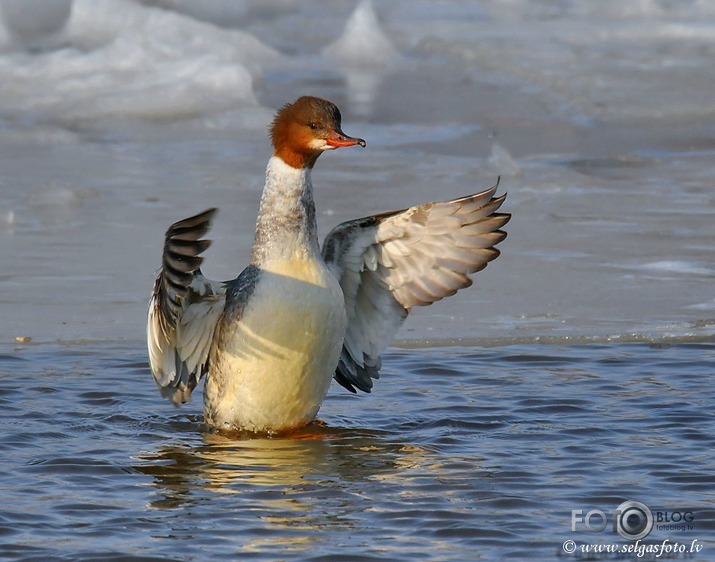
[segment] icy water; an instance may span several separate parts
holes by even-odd
[[[314,425],[293,438],[249,439],[222,436],[203,427],[198,403],[182,411],[158,404],[142,350],[117,345],[22,348],[0,357],[2,377],[0,551],[5,557],[29,560],[210,559],[517,560],[586,559],[564,554],[563,543],[629,545],[610,528],[595,534],[580,524],[571,532],[572,510],[613,510],[626,500],[638,500],[661,512],[693,513],[692,530],[654,530],[640,544],[700,544],[704,550],[688,559],[710,560],[715,549],[715,516],[712,472],[715,456],[712,374],[715,363],[714,344],[645,345],[590,345],[582,346],[531,345],[478,348],[393,349],[386,357],[386,369],[374,395],[357,397],[334,387],[321,412],[322,426]]]
[[[387,559],[391,560],[715,559],[715,385],[715,65],[715,5],[705,1],[372,1],[43,0],[0,0],[0,495],[0,558],[23,560]],[[251,439],[244,435],[218,435],[202,425],[201,397],[179,411],[160,398],[151,379],[143,340],[147,298],[160,260],[164,229],[174,221],[209,207],[220,207],[203,271],[214,280],[234,277],[247,261],[269,147],[265,130],[276,108],[305,93],[327,97],[341,106],[345,132],[367,139],[367,146],[322,155],[313,174],[320,232],[348,219],[474,192],[499,182],[512,218],[500,257],[475,277],[474,287],[412,314],[384,359],[384,372],[371,395],[353,396],[335,385],[314,425],[292,438]],[[626,501],[644,502],[653,517],[652,531],[640,541],[614,531],[615,511]],[[621,552],[589,551],[611,544]]]

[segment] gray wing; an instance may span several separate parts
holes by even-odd
[[[216,209],[210,209],[202,213],[173,224],[166,232],[162,260],[162,267],[156,280],[148,312],[147,341],[151,370],[163,396],[170,399],[178,405],[188,401],[195,386],[208,369],[209,350],[218,318],[223,310],[225,299],[225,289],[223,283],[208,280],[201,274],[200,267],[203,260],[200,254],[207,249],[211,242],[202,238],[208,230]]]
[[[380,357],[396,334],[412,307],[428,305],[471,285],[473,281],[467,276],[486,267],[500,252],[493,247],[507,236],[501,229],[512,215],[496,212],[507,196],[494,197],[498,184],[483,192],[449,201],[429,203],[394,212],[345,222],[335,228],[327,235],[323,247],[323,257],[337,275],[344,294],[348,323],[340,360],[334,377],[338,383],[354,393],[356,388],[370,393],[373,378],[379,378]]]

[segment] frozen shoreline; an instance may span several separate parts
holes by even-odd
[[[323,47],[340,38],[298,34],[290,45],[276,37],[300,22],[309,23],[318,5],[308,2],[300,12],[278,2],[259,18],[255,2],[242,3],[246,13],[234,12],[240,30],[120,0],[94,3],[77,1],[64,35],[44,50],[25,52],[9,37],[0,37],[0,82],[10,85],[0,91],[0,305],[0,343],[15,345],[18,336],[35,342],[136,341],[143,339],[146,304],[160,256],[163,233],[168,224],[212,205],[220,208],[204,270],[212,278],[229,279],[245,267],[269,148],[264,130],[274,107],[305,93],[327,96],[342,105],[345,131],[367,139],[367,150],[325,155],[313,173],[322,234],[342,220],[481,190],[502,176],[500,189],[509,193],[504,209],[514,214],[500,258],[474,277],[476,286],[431,307],[415,310],[397,339],[425,341],[571,341],[700,339],[715,336],[715,265],[715,93],[698,85],[712,80],[711,55],[715,50],[715,13],[670,9],[654,1],[646,22],[608,2],[609,12],[590,22],[574,8],[555,14],[539,3],[504,12],[498,3],[484,2],[461,14],[456,5],[374,2],[382,33],[395,45],[389,60],[335,61]],[[338,35],[351,13],[338,5],[326,15]],[[121,4],[128,18],[110,31],[101,26]],[[152,38],[149,25],[167,25],[164,35]],[[337,178],[355,189],[338,193],[332,186]]]

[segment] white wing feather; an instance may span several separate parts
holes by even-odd
[[[156,280],[148,311],[147,340],[151,370],[162,394],[178,405],[188,401],[195,386],[208,369],[209,352],[216,324],[224,306],[225,298],[224,284],[206,279],[199,269],[202,259],[199,255],[209,246],[210,241],[200,239],[208,230],[215,208],[173,224],[166,232],[161,271]]]
[[[498,184],[484,192],[449,201],[430,203],[399,211],[346,222],[333,229],[326,238],[323,247],[323,257],[337,275],[344,293],[348,322],[341,358],[335,376],[337,382],[355,393],[355,387],[369,393],[373,379],[379,377],[380,357],[394,337],[412,307],[428,305],[471,285],[472,281],[468,275],[479,271],[500,254],[494,247],[507,236],[500,228],[509,221],[511,215],[497,212],[506,196],[494,197]]]

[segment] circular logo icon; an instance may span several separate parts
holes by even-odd
[[[623,502],[616,510],[616,529],[619,535],[625,539],[634,541],[646,537],[652,529],[653,525],[653,516],[651,511],[646,505],[641,502],[631,500]]]

